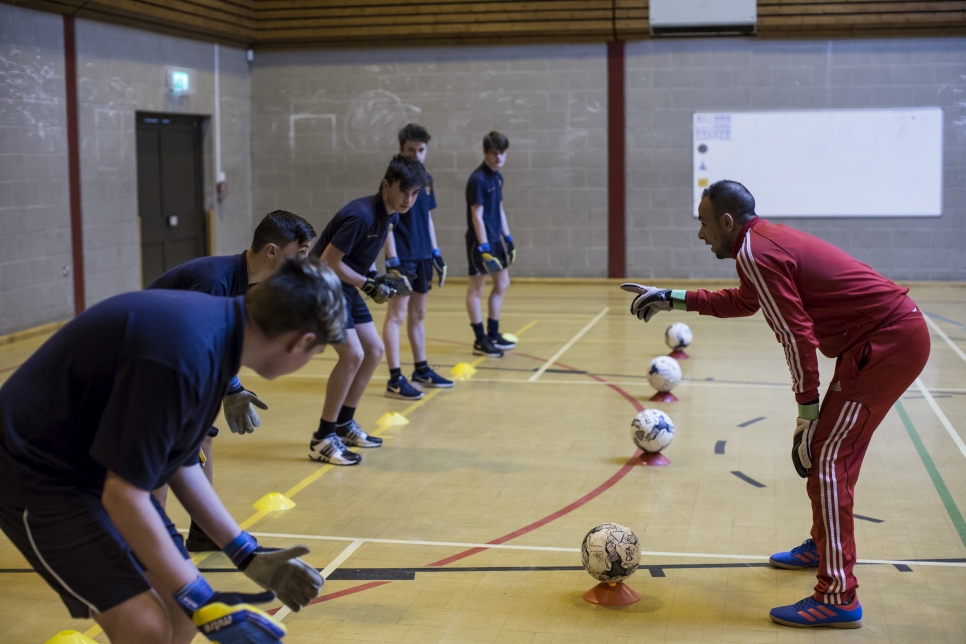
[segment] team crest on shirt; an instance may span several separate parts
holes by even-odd
[[[425,192],[427,196],[430,196],[432,193],[432,186],[431,184],[425,186]]]
[[[394,224],[392,223],[390,223],[388,224],[387,235],[392,232],[394,228]]]

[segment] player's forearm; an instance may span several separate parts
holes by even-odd
[[[483,207],[481,205],[472,207],[472,224],[477,238],[478,244],[482,245],[489,242],[483,220]]]
[[[109,517],[143,565],[151,572],[164,587],[158,590],[172,594],[198,577],[198,571],[191,562],[185,559],[174,544],[150,498],[150,493],[127,482],[112,472],[108,472],[102,493],[101,500]]]
[[[437,240],[434,222],[432,215],[430,211],[428,219],[429,234],[431,243],[433,249],[438,249],[439,247]]]
[[[386,258],[397,257],[397,251],[393,232],[390,232],[387,236],[384,245],[384,249]]]
[[[501,218],[501,230],[504,237],[510,236],[511,234],[509,230],[508,223],[505,211],[501,202],[500,206]]]
[[[223,547],[238,535],[242,531],[222,503],[199,465],[179,468],[169,481],[170,488],[192,518],[219,547]]]

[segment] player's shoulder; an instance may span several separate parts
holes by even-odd
[[[344,221],[351,221],[368,220],[375,216],[376,202],[375,195],[367,195],[353,200],[346,204],[338,213]]]

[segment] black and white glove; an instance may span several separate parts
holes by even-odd
[[[447,266],[441,255],[441,251],[437,248],[432,250],[432,258],[433,268],[437,275],[438,281],[438,285],[441,289],[444,285],[447,273]]]
[[[796,420],[796,426],[793,436],[792,461],[797,473],[801,478],[806,478],[812,465],[811,445],[818,422],[819,405],[817,401],[806,405],[799,405],[799,416]]]
[[[647,322],[658,312],[668,311],[672,310],[672,291],[668,289],[663,289],[632,283],[625,283],[621,285],[621,289],[631,293],[637,294],[630,307],[630,313]]]
[[[260,427],[260,419],[254,407],[265,410],[269,409],[267,405],[253,393],[243,388],[242,389],[226,395],[223,400],[223,408],[226,421],[232,433],[243,434],[252,433],[256,427]]]
[[[293,611],[298,611],[316,597],[324,583],[324,579],[315,569],[298,558],[310,552],[307,547],[300,545],[284,549],[258,547],[257,540],[244,530],[222,550],[240,570],[261,587],[275,592],[280,600]]]
[[[366,283],[360,289],[378,304],[382,304],[386,302],[397,293],[395,285],[395,276],[384,273],[378,273],[373,270],[366,274]]]

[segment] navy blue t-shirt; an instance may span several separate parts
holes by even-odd
[[[503,178],[499,171],[492,170],[484,163],[469,176],[466,188],[467,214],[468,228],[466,238],[478,245],[479,241],[474,227],[471,206],[483,204],[483,222],[489,244],[499,243],[502,237],[502,226],[501,211]]]
[[[62,496],[84,492],[100,496],[108,469],[142,490],[151,491],[164,484],[180,466],[197,464],[199,447],[217,415],[228,384],[240,366],[245,324],[244,298],[224,298],[186,291],[149,290],[113,296],[84,312],[52,336],[0,387],[0,498],[15,503],[53,495]]]
[[[396,246],[397,257],[402,260],[418,260],[431,259],[433,247],[429,232],[430,212],[437,207],[433,185],[432,177],[427,174],[428,178],[427,184],[419,194],[413,206],[406,214],[399,217],[399,223],[393,232]]]
[[[320,257],[329,243],[344,253],[343,263],[363,276],[367,274],[378,255],[388,235],[399,223],[399,213],[387,214],[381,193],[352,200],[335,214],[326,226],[309,255]]]
[[[166,272],[146,288],[150,289],[189,290],[225,297],[235,297],[246,293],[249,286],[246,251],[238,255],[205,257],[196,258],[173,268]]]

